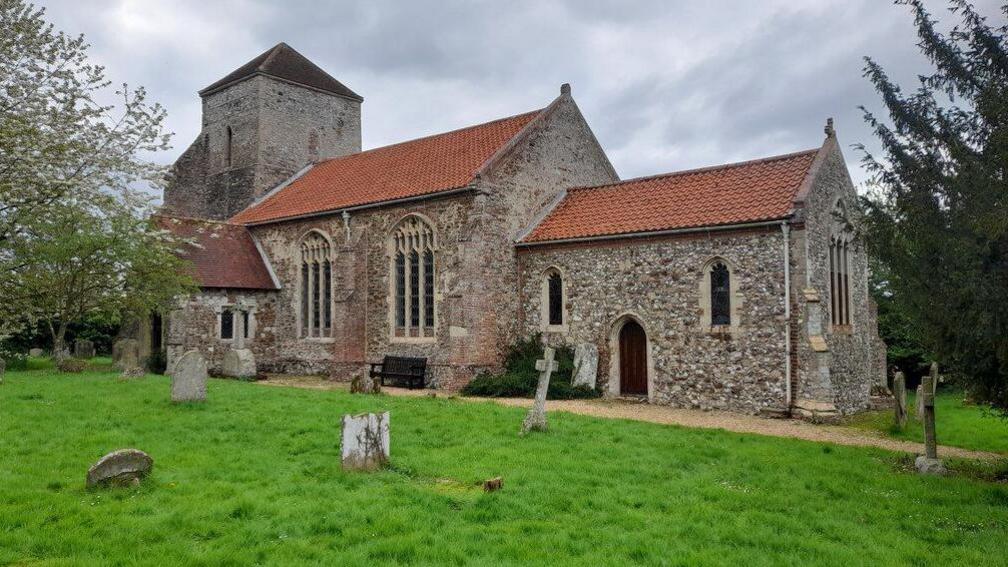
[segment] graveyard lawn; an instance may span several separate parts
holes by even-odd
[[[984,406],[963,404],[964,395],[960,392],[940,391],[935,395],[935,418],[937,442],[942,445],[948,445],[970,449],[994,452],[1008,455],[1008,421]],[[916,399],[914,393],[907,393],[908,418],[906,427],[901,431],[894,426],[894,414],[892,410],[862,413],[848,420],[849,425],[859,428],[877,432],[895,438],[923,442],[924,438],[923,426],[916,416]]]
[[[515,565],[572,563],[719,564],[984,564],[1008,556],[1008,486],[961,478],[920,477],[905,471],[905,458],[877,449],[829,446],[803,441],[550,413],[548,432],[518,437],[524,409],[447,399],[409,398],[257,386],[237,381],[211,380],[205,404],[171,405],[167,378],[151,377],[121,383],[113,373],[66,375],[43,371],[10,372],[0,390],[0,563],[92,564],[363,564],[430,563]],[[339,428],[342,414],[390,410],[392,469],[376,473],[345,473],[340,469]],[[85,491],[85,471],[105,453],[128,446],[146,451],[155,459],[152,474],[140,487]],[[495,476],[503,476],[503,489],[484,494],[480,483]]]

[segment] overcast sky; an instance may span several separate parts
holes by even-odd
[[[884,0],[590,1],[412,1],[370,0],[358,2],[222,0],[46,0],[48,18],[64,31],[85,34],[92,45],[91,58],[107,67],[110,80],[146,86],[152,98],[167,106],[174,149],[157,159],[168,164],[196,137],[200,126],[200,103],[196,92],[280,41],[285,41],[363,97],[363,144],[366,149],[546,106],[559,92],[560,83],[571,82],[574,97],[622,178],[626,178],[766,156],[820,146],[826,117],[833,116],[855,182],[864,180],[854,142],[877,148],[857,106],[882,111],[880,101],[862,75],[863,56],[871,55],[908,88],[927,67],[917,51],[915,29],[907,8]],[[980,10],[1000,22],[999,0],[977,0]],[[951,23],[944,0],[933,0],[932,12]]]

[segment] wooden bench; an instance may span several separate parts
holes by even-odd
[[[382,363],[371,363],[370,377],[380,377],[382,386],[389,385],[395,386],[402,385],[412,389],[421,389],[425,387],[425,380],[427,359],[418,357],[385,356]]]

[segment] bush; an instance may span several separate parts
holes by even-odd
[[[79,373],[84,371],[87,366],[87,361],[81,359],[69,357],[58,361],[56,365],[58,370],[65,373]]]
[[[164,349],[160,350],[152,351],[147,360],[146,368],[152,373],[162,375],[166,372],[167,364],[167,355]]]
[[[538,383],[539,373],[535,368],[535,361],[542,357],[542,348],[539,334],[519,341],[511,347],[505,362],[505,372],[498,375],[482,375],[476,377],[461,390],[464,395],[490,397],[533,397]],[[584,386],[572,386],[573,364],[573,350],[567,347],[556,348],[556,359],[558,363],[558,369],[551,377],[547,394],[547,399],[581,399],[598,397],[599,393],[594,389]]]
[[[26,354],[14,353],[0,353],[0,357],[5,361],[5,368],[9,371],[23,371],[28,369],[29,358]]]

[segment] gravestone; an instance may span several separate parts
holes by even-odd
[[[893,380],[893,390],[895,418],[895,423],[898,428],[902,429],[906,426],[907,418],[907,406],[905,377],[902,372],[897,372]]]
[[[352,379],[350,385],[350,393],[376,394],[381,393],[381,379],[378,377],[371,377],[362,373],[357,373]]]
[[[114,344],[113,351],[113,360],[117,368],[125,371],[140,367],[139,360],[139,342],[135,339],[121,339]]]
[[[574,368],[572,383],[575,386],[584,386],[595,389],[597,378],[599,353],[596,345],[592,343],[581,343],[575,347],[573,364]]]
[[[232,349],[227,352],[223,358],[221,371],[224,376],[242,378],[248,378],[255,377],[257,373],[257,369],[253,353],[248,349]]]
[[[0,358],[0,384],[3,384],[4,378],[5,368],[6,364],[4,359]]]
[[[389,426],[389,412],[378,414],[344,415],[342,419],[341,436],[341,462],[344,470],[367,471],[375,470],[383,467],[388,463],[390,451]]]
[[[924,386],[923,382],[917,386],[915,397],[915,414],[916,421],[923,422],[924,412]]]
[[[136,486],[149,474],[153,466],[153,460],[145,452],[135,449],[121,449],[108,454],[99,459],[86,473],[86,488],[117,486]]]
[[[558,363],[554,360],[555,350],[550,347],[544,347],[544,359],[536,361],[535,367],[540,373],[535,400],[522,425],[521,435],[526,434],[531,431],[547,431],[547,419],[545,409],[546,398],[551,374],[558,369]]]
[[[176,402],[190,402],[197,401],[201,402],[206,400],[207,374],[207,365],[202,355],[197,351],[188,351],[180,358],[174,367],[171,377],[171,401]]]
[[[931,374],[925,378],[922,385],[923,393],[925,444],[925,455],[918,456],[914,462],[919,474],[942,475],[947,471],[937,456],[937,447],[935,427],[934,400],[934,383],[937,379],[937,366],[933,364]]]
[[[44,353],[43,349],[39,348],[33,348],[29,350],[29,356],[37,358],[41,357],[45,354]]]
[[[93,358],[95,355],[95,349],[94,344],[91,340],[85,339],[76,339],[74,346],[74,357],[87,360]]]

